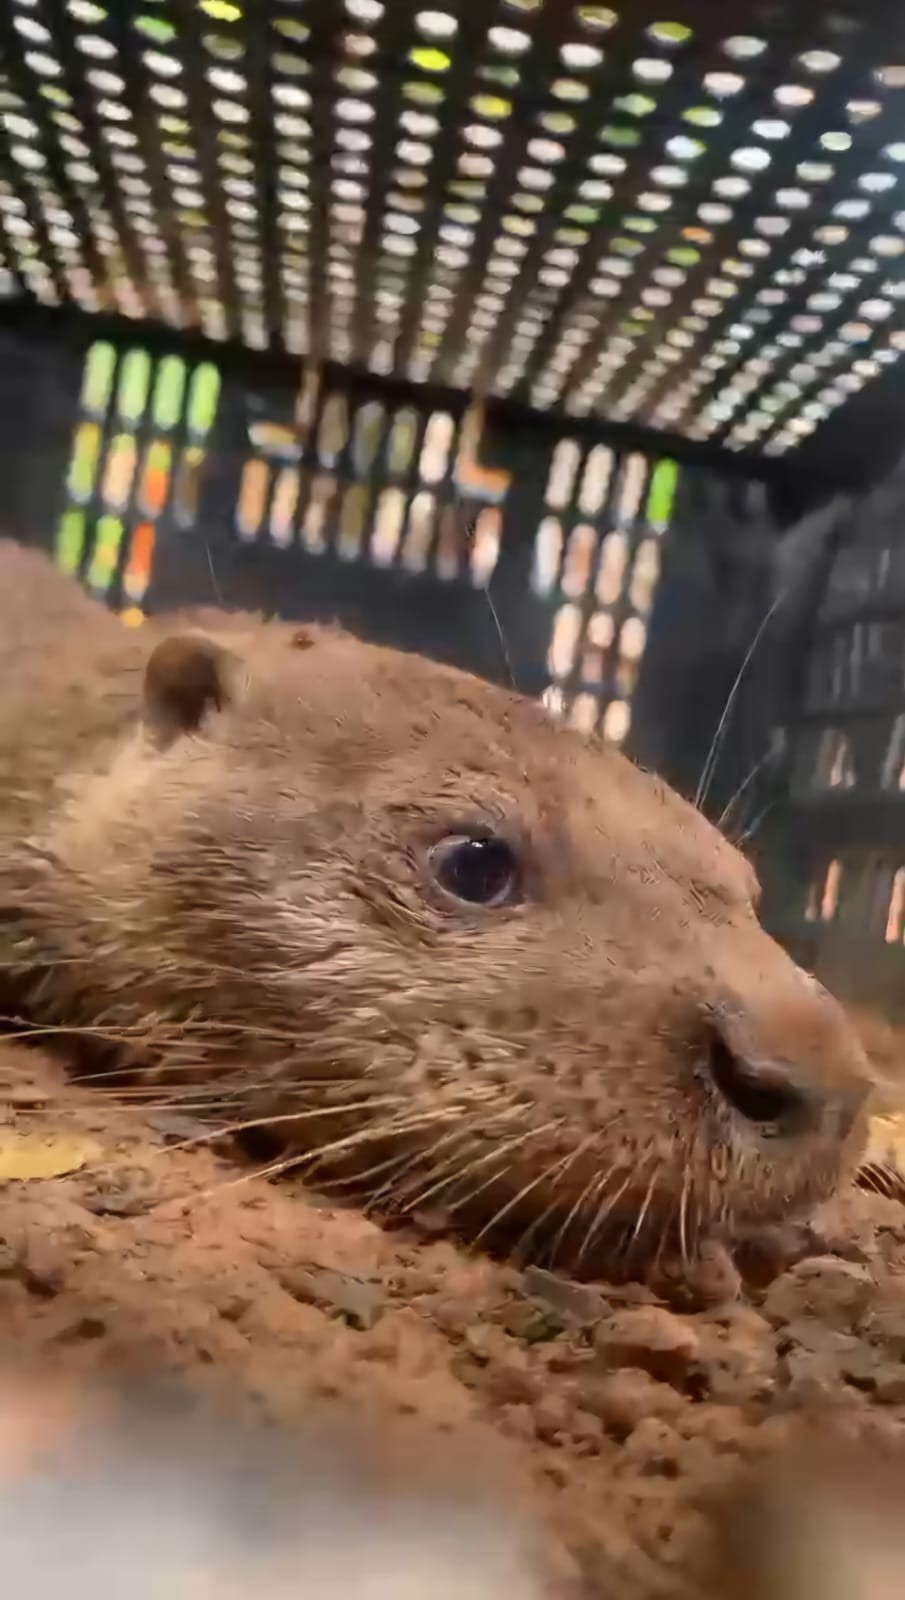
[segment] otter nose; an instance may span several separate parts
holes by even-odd
[[[865,1097],[866,1085],[854,1076],[827,1084],[818,1083],[804,1068],[800,1070],[785,1063],[755,1060],[734,1050],[721,1033],[715,1033],[711,1039],[708,1064],[711,1077],[718,1091],[733,1109],[768,1135],[796,1137],[819,1131],[830,1133],[841,1140],[849,1132]]]

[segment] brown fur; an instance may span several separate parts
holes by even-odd
[[[672,1239],[686,1252],[700,1235],[754,1226],[826,1196],[846,1159],[845,1131],[863,1058],[839,1008],[758,927],[751,867],[694,809],[618,755],[550,724],[536,706],[460,673],[335,633],[232,617],[223,621],[224,702],[193,734],[172,740],[159,715],[139,723],[143,663],[170,628],[129,633],[38,558],[0,545],[0,641],[5,687],[0,706],[0,899],[8,999],[38,1021],[88,1026],[127,1042],[130,1062],[201,1086],[221,1115],[283,1119],[295,1145],[370,1170],[369,1188],[395,1205],[437,1204],[525,1229],[528,1253],[546,1249],[573,1263],[601,1248],[652,1253]],[[709,1041],[717,1031],[738,1055],[806,1079],[826,1096],[827,1116],[807,1136],[769,1138],[725,1104],[707,1070]],[[523,903],[497,910],[451,903],[431,878],[427,852],[438,839],[486,828],[512,841],[525,874]]]

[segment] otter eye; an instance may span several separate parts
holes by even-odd
[[[499,838],[477,836],[467,837],[459,836],[444,840],[431,851],[431,865],[437,881],[446,892],[463,902],[493,907],[513,904],[519,898],[519,872],[517,859],[510,845]]]

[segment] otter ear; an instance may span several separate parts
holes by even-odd
[[[221,710],[234,699],[240,682],[242,664],[237,656],[202,635],[172,635],[157,645],[147,663],[144,682],[144,722],[155,741],[164,749],[179,736],[197,731],[208,714]]]

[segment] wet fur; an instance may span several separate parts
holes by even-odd
[[[270,1120],[323,1179],[360,1175],[376,1203],[403,1208],[440,1204],[461,1217],[473,1238],[504,1225],[527,1253],[579,1266],[603,1252],[609,1267],[771,1220],[826,1196],[852,1152],[830,1129],[796,1140],[764,1139],[723,1103],[704,1066],[713,1025],[752,1059],[788,1063],[830,1086],[849,1081],[863,1057],[840,1009],[758,927],[751,867],[689,804],[615,753],[550,723],[535,705],[455,671],[334,633],[238,617],[205,619],[230,653],[224,704],[194,735],[163,743],[140,719],[144,663],[173,620],[132,633],[36,556],[0,545],[0,783],[1,993],[7,1012],[91,1030],[133,1068],[200,1088],[221,1122]],[[426,853],[440,837],[487,826],[511,838],[525,866],[525,903],[501,912],[452,904],[433,884]]]

